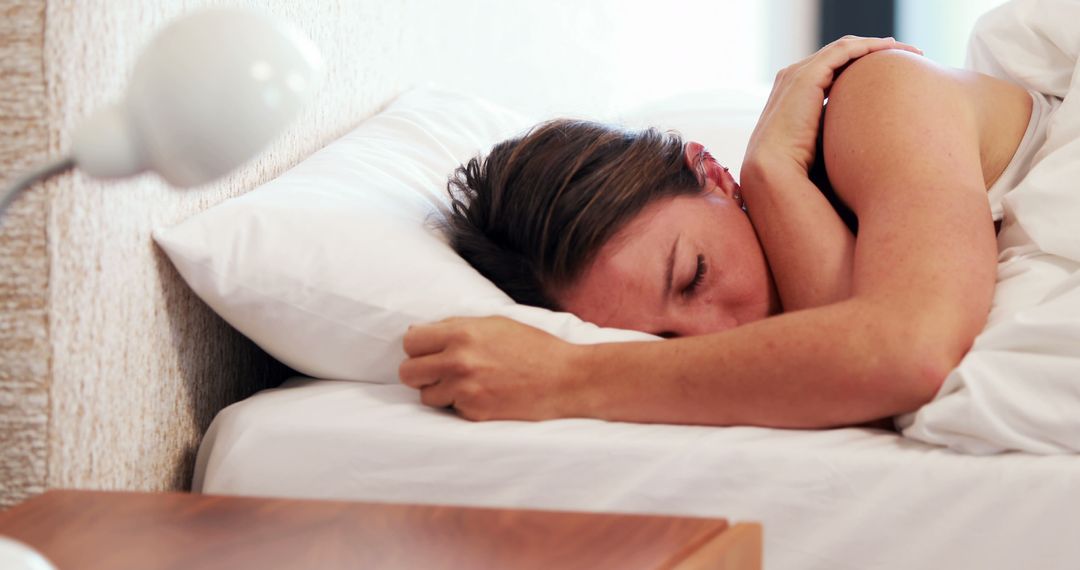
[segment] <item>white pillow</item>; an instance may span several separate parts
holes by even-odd
[[[401,344],[407,326],[454,316],[502,315],[524,322],[576,343],[589,343],[657,339],[642,332],[599,328],[572,315],[518,305],[452,251],[443,235],[432,228],[431,218],[447,210],[446,181],[452,170],[480,151],[533,125],[530,119],[475,98],[433,90],[416,90],[401,96],[384,111],[276,179],[243,196],[222,203],[171,228],[155,231],[154,237],[195,292],[224,319],[272,355],[303,374],[321,378],[397,383],[397,368],[405,356]]]

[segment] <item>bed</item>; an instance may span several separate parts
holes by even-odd
[[[1080,462],[1073,456],[1038,457],[1015,453],[986,457],[970,456],[912,441],[885,430],[854,428],[817,431],[634,424],[583,419],[538,422],[467,422],[447,411],[422,407],[412,389],[402,386],[296,378],[222,410],[209,429],[196,464],[194,490],[208,493],[397,502],[722,517],[760,521],[765,526],[765,567],[777,569],[1075,568],[1080,546],[1073,538],[1080,527]]]
[[[868,428],[813,431],[622,424],[587,420],[474,423],[419,405],[415,392],[393,383],[304,379],[228,325],[191,291],[150,235],[266,183],[383,109],[409,86],[433,80],[539,116],[561,113],[598,115],[626,102],[620,89],[640,73],[622,59],[641,42],[609,24],[623,17],[622,2],[605,0],[574,11],[490,0],[389,4],[373,1],[313,3],[246,2],[293,21],[322,47],[330,78],[319,100],[284,138],[233,176],[192,192],[174,191],[152,177],[104,183],[73,173],[36,187],[11,208],[0,231],[0,508],[51,488],[159,490],[192,488],[196,492],[713,516],[764,522],[769,568],[1072,568],[1080,558],[1080,546],[1072,538],[1080,529],[1080,463],[1074,455],[1036,456],[1016,453],[976,458]],[[18,94],[1,100],[3,137],[19,144],[0,147],[3,171],[20,170],[66,147],[74,124],[119,93],[138,47],[166,20],[194,7],[166,2],[64,4],[39,0],[14,5],[2,25],[0,92]],[[574,41],[550,42],[521,30],[557,29]],[[454,33],[468,33],[476,42],[454,42]],[[750,10],[732,3],[707,8]],[[480,60],[495,71],[465,65]]]

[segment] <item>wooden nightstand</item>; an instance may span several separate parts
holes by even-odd
[[[0,534],[21,540],[42,552],[60,569],[243,568],[273,569],[362,568],[440,569],[445,568],[628,569],[649,568],[752,570],[761,569],[762,531],[759,524],[747,523],[731,526],[723,519],[587,513],[214,496],[180,493],[141,493],[55,490],[44,493],[0,514]]]

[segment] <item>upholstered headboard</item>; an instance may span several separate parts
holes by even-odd
[[[691,0],[666,4],[664,13],[632,13],[625,1],[384,0],[238,0],[227,2],[155,0],[5,0],[0,7],[0,179],[10,180],[14,174],[68,148],[73,127],[99,107],[121,96],[139,50],[163,24],[178,15],[211,5],[248,6],[292,21],[317,43],[327,64],[327,80],[315,101],[286,135],[259,158],[226,179],[191,191],[173,190],[150,174],[123,181],[98,181],[74,172],[35,186],[15,203],[0,224],[0,508],[52,487],[158,490],[186,488],[199,439],[218,409],[259,389],[278,383],[289,372],[221,321],[190,292],[150,237],[153,228],[171,224],[270,179],[373,114],[407,86],[430,82],[479,95],[538,116],[562,112],[588,116],[643,98],[674,90],[713,87],[747,69],[747,49],[720,33],[722,22],[757,17],[744,3]],[[687,54],[714,63],[715,73],[687,74]]]

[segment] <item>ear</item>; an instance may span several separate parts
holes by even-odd
[[[687,166],[694,172],[700,184],[713,191],[734,199],[734,194],[738,191],[738,186],[722,166],[708,153],[703,144],[696,141],[689,141],[684,146],[684,160]]]
[[[691,169],[697,177],[700,183],[705,183],[705,173],[703,170],[703,153],[706,151],[704,145],[696,141],[688,141],[684,146],[684,161],[687,167]]]

